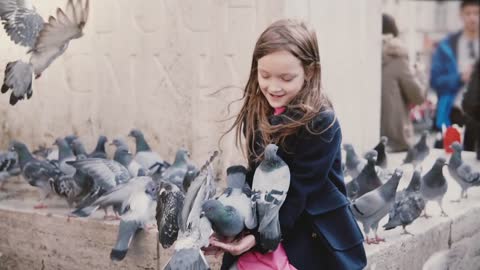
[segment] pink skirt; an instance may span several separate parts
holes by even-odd
[[[237,264],[237,270],[249,270],[253,269],[258,270],[298,270],[290,264],[283,246],[281,242],[276,250],[272,252],[264,254],[259,252],[251,251],[244,254],[238,259]]]

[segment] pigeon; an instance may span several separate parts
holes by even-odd
[[[346,185],[347,195],[352,202],[357,198],[377,188],[382,185],[382,182],[378,176],[375,165],[377,157],[377,152],[374,150],[369,150],[366,154],[367,163],[361,171],[360,174]]]
[[[396,191],[400,180],[403,174],[402,170],[396,169],[390,179],[386,183],[356,199],[350,206],[351,209],[356,219],[363,224],[364,232],[367,244],[377,244],[381,241],[385,241],[385,239],[379,238],[377,234],[377,230],[379,221],[390,212],[391,209],[394,204]],[[369,239],[369,233],[372,228],[375,238]]]
[[[31,186],[38,187],[43,194],[43,196],[39,204],[35,205],[34,208],[44,208],[48,207],[42,201],[49,196],[52,191],[49,184],[49,179],[54,179],[62,175],[60,169],[53,164],[48,161],[40,160],[34,158],[30,152],[26,145],[18,141],[12,141],[10,149],[17,153],[20,166],[23,176]]]
[[[165,166],[165,162],[157,153],[152,151],[149,145],[146,141],[142,132],[138,129],[134,129],[130,131],[129,136],[135,138],[136,146],[136,153],[134,158],[141,166],[150,170],[157,166],[158,166],[157,171],[163,171]]]
[[[164,181],[160,181],[159,186],[159,190],[157,198],[156,218],[159,235],[159,241],[163,248],[169,248],[177,240],[179,229],[178,219],[185,199],[185,195],[177,185]]]
[[[421,136],[420,140],[412,147],[408,149],[407,154],[407,155],[403,161],[404,164],[408,164],[411,163],[415,167],[422,163],[425,158],[429,155],[430,149],[428,145],[427,144],[427,139],[428,131],[424,131]]]
[[[367,162],[363,159],[360,159],[357,155],[352,144],[344,144],[343,147],[346,152],[346,160],[345,165],[347,174],[354,178],[358,176]]]
[[[459,185],[460,185],[461,189],[460,198],[455,202],[459,202],[463,198],[468,198],[467,191],[471,186],[476,186],[480,185],[480,170],[470,165],[463,162],[461,154],[463,149],[462,145],[458,142],[454,142],[451,146],[453,152],[448,163],[448,169],[450,174]]]
[[[132,177],[139,176],[139,174],[146,173],[148,170],[144,168],[135,160],[134,161],[133,155],[129,152],[128,147],[128,146],[123,140],[119,139],[114,139],[111,144],[117,147],[114,153],[114,157],[113,159],[121,164],[127,168],[129,172]]]
[[[108,140],[106,136],[100,135],[102,136],[99,136],[96,146],[92,153],[91,152],[88,156],[88,158],[96,158],[107,159],[107,153],[106,155],[105,145]]]
[[[190,154],[185,148],[181,148],[177,151],[175,159],[172,165],[165,170],[162,175],[162,179],[163,179],[176,185],[183,190],[183,183],[188,170],[189,158]]]
[[[286,198],[290,183],[290,170],[288,166],[277,154],[278,146],[274,144],[270,144],[265,147],[264,159],[256,169],[253,178],[252,189],[254,193],[254,199],[256,203],[256,207],[258,218],[258,230],[259,236],[258,243],[263,250],[272,251],[276,249],[281,240],[281,235],[279,219],[279,211]]]
[[[89,7],[89,0],[77,0],[74,4],[74,0],[68,0],[65,11],[59,8],[56,11],[56,17],[50,16],[47,22],[44,22],[42,17],[37,13],[30,0],[2,0],[0,3],[0,18],[2,19],[6,32],[15,43],[29,48],[28,53],[31,55],[28,63],[21,60],[8,63],[5,69],[5,76],[1,91],[5,93],[12,88],[9,104],[14,105],[26,96],[29,100],[33,94],[32,83],[32,74],[36,79],[40,77],[45,69],[47,69],[54,60],[65,52],[71,40],[79,38],[83,36],[83,30],[88,19]]]
[[[61,138],[57,138],[54,144],[57,145],[59,152],[59,161],[58,159],[60,169],[64,175],[74,176],[76,169],[72,166],[67,164],[68,161],[72,161],[76,160],[76,158],[72,150],[65,139]]]
[[[448,184],[443,174],[443,168],[446,164],[446,159],[440,156],[435,162],[430,171],[429,171],[423,176],[420,191],[425,201],[436,201],[441,209],[441,216],[447,216],[442,206],[443,198],[446,193],[448,188]],[[427,212],[425,207],[424,213],[424,217],[428,218]]]
[[[380,142],[375,146],[373,150],[375,150],[377,153],[377,158],[376,165],[384,169],[387,168],[388,160],[387,162],[386,146],[388,142],[388,138],[386,136],[382,136],[380,139]]]
[[[72,149],[74,154],[75,155],[77,160],[85,159],[89,156],[88,155],[83,144],[79,139],[76,139],[72,141],[71,146]]]
[[[419,170],[415,170],[413,174],[412,178],[407,188],[401,192],[397,192],[395,203],[392,209],[389,214],[389,219],[387,223],[383,226],[385,230],[389,230],[394,228],[398,226],[402,226],[403,230],[402,234],[407,234],[414,235],[406,230],[406,226],[410,225],[414,220],[418,218],[423,211],[425,207],[425,201],[420,193],[421,177],[421,173]]]
[[[213,169],[211,164],[218,154],[217,150],[201,169],[199,174],[192,183],[186,194],[179,221],[179,231],[178,238],[174,246],[174,252],[172,256],[165,266],[163,270],[182,270],[187,269],[206,270],[210,268],[201,248],[209,246],[209,238],[213,232],[211,224],[206,216],[202,215],[201,211],[201,207],[204,201],[211,199],[215,193]]]
[[[91,192],[83,199],[72,213],[75,216],[85,217],[90,215],[98,208],[97,206],[93,204],[98,198],[118,185],[126,183],[132,178],[129,172],[124,166],[113,160],[110,160],[98,158],[89,158],[81,160],[66,162],[76,168],[77,172],[87,176],[93,179],[94,185]],[[118,209],[114,205],[114,209],[118,214]],[[106,209],[106,206],[100,205],[99,207],[102,208]]]
[[[157,202],[158,185],[148,176],[135,177],[130,181],[116,186],[105,193],[92,204],[97,207],[101,205],[120,205],[121,219],[116,243],[110,254],[111,261],[120,261],[124,259],[128,251],[129,246],[137,230],[145,228],[146,224],[154,218],[155,210]]]
[[[186,174],[183,181],[183,191],[186,193],[188,190],[189,186],[190,186],[192,181],[198,176],[199,172],[198,168],[193,164],[189,162]]]
[[[18,160],[17,153],[13,151],[8,151],[6,152],[0,152],[0,190],[5,190],[4,186],[6,182],[10,177],[17,176],[21,174],[21,171]]]
[[[213,229],[217,234],[218,236],[226,238],[233,238],[240,234],[245,229],[254,229],[257,225],[257,221],[255,205],[251,200],[252,192],[248,185],[245,181],[247,170],[244,166],[232,166],[227,169],[227,187],[221,195],[216,199],[206,201],[202,206],[202,210],[211,223]]]

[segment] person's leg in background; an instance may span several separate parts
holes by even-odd
[[[471,119],[467,118],[466,120],[464,136],[463,143],[463,150],[466,151],[475,151],[476,147],[475,147],[478,135],[478,128],[475,122]]]

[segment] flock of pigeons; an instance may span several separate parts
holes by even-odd
[[[110,143],[116,147],[112,160],[108,159],[105,149],[107,141],[106,136],[100,136],[94,150],[89,154],[78,137],[73,135],[56,139],[54,143],[58,148],[53,149],[41,148],[31,152],[25,144],[18,141],[12,141],[8,151],[0,153],[0,178],[2,189],[7,179],[21,174],[26,181],[41,192],[41,200],[33,208],[46,208],[44,199],[50,196],[58,196],[65,199],[72,209],[67,218],[91,216],[98,209],[105,211],[105,218],[120,219],[117,241],[111,251],[110,258],[115,261],[120,261],[126,256],[129,245],[138,229],[145,229],[150,222],[156,219],[158,230],[158,240],[164,249],[174,245],[175,253],[163,269],[210,269],[201,249],[209,246],[209,239],[214,231],[218,239],[232,240],[246,230],[258,228],[259,244],[266,250],[275,250],[281,240],[278,213],[286,197],[290,182],[290,171],[286,163],[276,154],[278,147],[272,144],[267,146],[264,160],[255,172],[252,189],[246,182],[247,169],[240,165],[231,166],[227,170],[227,188],[216,197],[216,182],[211,164],[218,154],[216,150],[199,170],[190,160],[188,151],[182,148],[177,151],[174,162],[169,164],[150,148],[142,132],[134,128],[128,135],[135,139],[136,151],[134,155],[129,151],[127,143],[121,139],[115,139]],[[113,208],[113,215],[108,215],[109,208]]]
[[[428,218],[426,211],[426,203],[433,200],[439,204],[442,216],[448,216],[443,209],[443,198],[447,191],[448,184],[443,172],[443,167],[448,165],[448,170],[453,179],[462,187],[459,201],[463,198],[467,198],[467,189],[473,186],[480,186],[480,170],[462,161],[462,145],[456,141],[452,145],[453,152],[447,164],[446,159],[441,157],[437,158],[431,169],[422,176],[421,164],[430,153],[430,149],[427,143],[427,132],[424,132],[418,142],[408,151],[402,164],[413,164],[414,172],[407,188],[401,191],[397,191],[398,184],[402,177],[403,172],[399,167],[392,172],[387,167],[388,161],[385,149],[388,140],[385,136],[373,150],[367,152],[364,159],[358,157],[351,143],[343,145],[346,155],[346,161],[344,165],[345,175],[350,175],[353,179],[346,184],[347,195],[351,202],[351,209],[355,217],[363,226],[367,244],[376,244],[386,240],[377,236],[378,223],[388,214],[390,219],[382,226],[386,231],[399,226],[403,227],[403,234],[411,234],[405,228],[420,216],[423,211],[424,217]],[[375,237],[369,238],[371,229]]]
[[[46,22],[36,11],[30,0],[2,0],[0,3],[0,18],[7,34],[14,43],[28,48],[27,54],[31,54],[28,62],[21,60],[10,62],[6,66],[3,84],[0,92],[5,93],[11,89],[11,93],[9,102],[12,106],[26,97],[31,98],[33,91],[32,85],[33,75],[37,80],[54,60],[65,52],[71,40],[79,38],[83,36],[83,30],[88,20],[89,8],[89,0],[68,0],[65,11],[59,8],[56,11],[56,17],[50,16]]]

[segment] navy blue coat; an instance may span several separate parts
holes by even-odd
[[[341,166],[341,144],[342,138],[340,126],[333,111],[322,111],[311,123],[315,131],[325,131],[319,134],[311,134],[305,127],[294,136],[287,138],[285,148],[280,147],[277,153],[290,166],[291,176],[291,182],[287,197],[280,211],[280,221],[284,247],[291,264],[300,270],[321,269],[351,270],[364,268],[366,264],[366,257],[363,245],[363,236],[349,208],[346,193]],[[273,126],[287,121],[285,115],[290,116],[288,111],[283,115],[270,117],[270,122]],[[222,269],[228,269],[235,259],[231,254],[225,254]],[[251,170],[247,176],[247,180],[251,186],[254,171],[259,164],[249,164]]]

